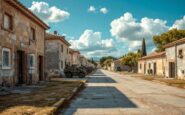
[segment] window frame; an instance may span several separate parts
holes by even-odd
[[[36,39],[36,29],[32,27],[30,28],[31,34],[30,36],[32,41],[35,41]],[[32,34],[32,32],[33,32],[33,33]]]
[[[35,65],[36,61],[35,58],[36,60],[35,55],[36,54],[29,54],[28,57],[28,63],[29,69],[35,69]],[[30,63],[30,60],[32,56],[33,58],[33,64]],[[34,66],[31,66],[32,65]]]
[[[140,64],[140,69],[142,69],[142,64]]]
[[[64,63],[62,59],[60,63],[61,63],[60,66],[61,64],[61,69],[64,69]]]
[[[11,49],[7,48],[2,48],[2,69],[11,69]],[[8,66],[4,66],[4,51],[7,51],[9,53],[9,57],[8,58],[9,62]]]
[[[64,46],[65,45],[61,44],[61,51],[63,54],[64,50]]]
[[[151,69],[151,63],[148,63],[148,68]]]
[[[13,16],[10,14],[6,12],[3,14],[3,22],[2,26],[4,30],[9,31],[11,31],[12,32],[14,27]],[[10,28],[6,28],[5,25],[5,16],[8,16],[10,20]]]

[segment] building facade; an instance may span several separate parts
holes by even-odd
[[[79,65],[80,66],[81,65],[81,61],[80,56],[81,58],[80,52],[76,50],[70,48],[69,56],[70,64],[71,65]]]
[[[69,53],[69,49],[70,43],[67,41],[66,41],[64,36],[60,36],[56,34],[58,33],[52,34],[47,33],[46,38],[46,46],[45,50],[46,58],[46,69],[47,73],[55,73],[57,75],[62,75],[63,71],[67,65],[70,65]]]
[[[116,59],[118,60],[114,60],[111,64],[111,68],[110,66],[111,71],[130,71],[130,67],[121,65],[121,59]]]
[[[143,57],[138,60],[138,73],[143,74],[150,75],[165,76],[165,71],[166,61],[166,57],[165,52],[154,52],[149,55]]]
[[[185,79],[185,38],[178,40],[168,44],[164,46],[166,53],[166,68],[165,73],[167,78],[168,78]]]
[[[3,85],[22,84],[31,83],[35,83],[41,80],[44,80],[44,49],[45,41],[44,43],[45,34],[45,30],[49,28],[47,25],[32,13],[17,0],[0,0],[0,27],[1,25],[0,32],[0,84]]]

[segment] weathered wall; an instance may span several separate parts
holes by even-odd
[[[45,55],[46,56],[45,60],[46,66],[46,70],[47,72],[54,71],[58,71],[60,67],[59,66],[59,46],[58,42],[53,40],[51,41],[46,40],[46,44]]]
[[[185,44],[180,44],[182,45],[179,45],[176,47],[177,57],[175,55],[175,46],[168,48],[166,48],[166,62],[167,60],[166,65],[166,72],[165,70],[166,77],[169,77],[169,62],[174,62],[176,64],[177,70],[177,79],[185,79]],[[183,57],[182,59],[178,57],[178,50],[181,49],[183,50]],[[177,63],[176,61],[177,58]]]
[[[153,58],[155,59],[150,59],[142,60],[138,61],[138,73],[144,74],[144,68],[144,64],[146,64],[146,73],[145,74],[148,74],[148,69],[150,69],[152,69],[154,72],[154,63],[156,63],[156,75],[163,76],[165,76],[165,71],[166,59],[164,58]],[[141,63],[142,67],[140,69],[140,65]],[[151,66],[150,68],[149,67],[149,63]]]
[[[46,51],[45,49],[46,55],[46,70],[48,73],[57,75],[57,76],[62,74],[67,62],[69,62],[68,54],[67,50],[69,47],[64,43],[60,40],[46,40]],[[63,44],[63,51],[62,53],[62,49],[61,47]],[[63,62],[63,69],[62,66],[62,60]]]
[[[17,68],[16,70],[17,65],[16,64],[17,60],[16,54],[17,50],[21,50],[25,52],[27,54],[32,53],[35,55],[36,59],[35,69],[34,70],[32,74],[33,74],[33,82],[37,82],[38,81],[37,58],[40,54],[40,56],[44,56],[44,42],[45,30],[29,18],[28,18],[24,15],[18,10],[8,4],[2,0],[1,0],[0,7],[0,52],[0,84],[2,83],[2,79],[7,81],[11,83],[16,83],[17,81],[18,76],[17,75]],[[6,70],[2,69],[2,48],[9,48],[11,51],[12,58],[11,59],[11,69]],[[3,29],[2,26],[3,28],[2,22],[3,24],[3,16],[5,12],[6,12],[12,16],[13,18],[13,31],[8,31]],[[32,42],[28,42],[30,41],[30,28],[33,27],[36,31],[36,41]]]
[[[177,52],[180,48],[181,49],[183,50],[183,58],[182,59],[177,57],[177,71],[178,79],[185,79],[185,44],[182,44],[177,46]]]
[[[117,68],[120,67],[121,71],[130,71],[131,70],[130,67],[121,65],[121,62],[119,61],[115,61],[111,63],[111,70],[113,71],[117,71]]]

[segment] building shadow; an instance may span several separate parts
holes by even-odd
[[[78,111],[76,110],[82,109],[86,109],[103,108],[137,108],[137,105],[132,102],[127,96],[118,90],[117,89],[117,88],[111,86],[107,87],[97,86],[90,86],[86,88],[80,93],[78,95],[74,100],[72,100],[71,104],[64,108],[61,112],[62,115],[66,115],[70,114],[71,115]]]
[[[98,76],[92,76],[94,77],[89,77],[88,82],[89,83],[115,83],[117,82],[113,79],[109,77],[104,76],[106,77]]]

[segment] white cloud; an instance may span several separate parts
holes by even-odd
[[[96,8],[94,6],[90,6],[88,9],[89,12],[94,12],[95,13],[96,12]]]
[[[148,45],[154,44],[153,43],[152,39],[153,35],[156,35],[165,32],[170,28],[166,25],[167,21],[159,19],[154,19],[148,18],[146,17],[142,18],[140,22],[135,19],[131,13],[128,12],[119,18],[112,21],[110,25],[111,25],[111,27],[110,31],[113,37],[116,37],[117,39],[118,40],[132,44],[128,47],[131,49],[135,48],[141,45],[141,41],[143,37],[145,38]]]
[[[82,35],[81,35],[79,39],[74,40],[70,40],[71,45],[72,43],[72,48],[84,51],[102,50],[109,48],[112,48],[113,46],[113,39],[103,39],[101,35],[101,32],[95,32],[92,30],[87,29],[87,30],[84,31]]]
[[[106,14],[108,13],[108,9],[106,8],[101,8],[100,11],[101,13]]]
[[[174,28],[181,29],[185,29],[185,15],[183,18],[175,21],[171,28],[171,29]]]
[[[70,14],[69,12],[62,10],[54,6],[50,7],[48,3],[44,2],[37,2],[33,1],[32,4],[32,5],[29,9],[38,16],[46,22],[49,23],[56,23],[67,19],[68,17],[69,19]]]
[[[100,57],[100,55],[102,56],[107,52],[113,51],[113,50],[115,51],[114,47],[115,49],[114,40],[112,39],[103,39],[101,33],[102,32],[95,32],[92,30],[86,29],[88,30],[85,30],[82,34],[79,39],[73,40],[69,40],[69,42],[70,42],[72,46],[71,47],[75,49],[79,50],[85,55],[88,57],[95,57],[93,56],[97,57],[98,55],[95,55],[99,52],[101,52],[101,54],[99,54]]]

